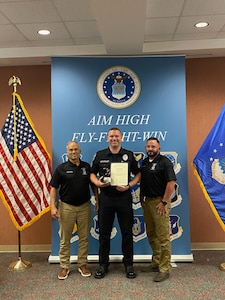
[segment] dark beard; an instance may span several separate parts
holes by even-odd
[[[147,153],[147,154],[149,158],[153,159],[160,153],[158,152],[151,152],[151,154]]]

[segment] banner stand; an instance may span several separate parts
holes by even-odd
[[[171,263],[178,262],[193,262],[193,256],[192,254],[189,254],[185,255],[172,255],[171,258]],[[152,258],[152,255],[134,255],[134,262],[150,262]],[[110,255],[110,262],[122,262],[123,255]],[[59,263],[59,256],[54,256],[50,255],[48,261],[50,263]],[[99,259],[98,255],[92,255],[88,256],[88,262],[96,262],[96,264],[99,260]],[[70,259],[71,263],[77,263],[77,255],[72,255]]]

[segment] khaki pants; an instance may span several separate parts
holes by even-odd
[[[91,209],[89,201],[79,206],[74,206],[60,201],[59,211],[60,213],[59,223],[60,227],[60,251],[59,249],[60,266],[63,268],[69,269],[70,263],[70,243],[75,223],[77,226],[77,231],[79,239],[78,242],[78,267],[87,264],[88,248],[88,237],[90,229],[91,213]]]
[[[152,259],[152,265],[159,267],[160,272],[169,272],[170,268],[171,251],[170,232],[170,221],[169,217],[171,205],[170,201],[166,206],[166,213],[163,217],[158,213],[156,207],[162,199],[161,197],[155,197],[153,198],[146,198],[144,208],[143,207],[144,213],[144,218],[146,225],[146,229],[148,240],[153,252]]]

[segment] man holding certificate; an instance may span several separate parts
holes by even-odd
[[[99,268],[95,273],[95,278],[99,279],[104,277],[108,270],[109,265],[110,243],[110,237],[115,216],[116,213],[122,236],[122,244],[123,262],[127,278],[135,278],[136,274],[133,265],[133,235],[132,231],[133,225],[133,220],[132,197],[130,188],[137,184],[140,180],[141,175],[139,166],[132,151],[125,149],[121,147],[122,134],[119,128],[111,128],[108,132],[108,139],[109,147],[105,149],[101,150],[96,153],[92,163],[90,179],[100,189],[98,218],[99,226]],[[134,176],[131,181],[131,172]]]

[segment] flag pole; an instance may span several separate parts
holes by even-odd
[[[18,259],[16,262],[12,262],[9,266],[9,270],[16,271],[21,271],[26,269],[32,266],[32,264],[28,261],[22,260],[21,253],[21,237],[19,229],[18,231]],[[15,99],[15,95],[14,93],[13,96],[13,100],[14,118],[14,160],[16,160],[17,148],[16,129],[16,110]],[[9,80],[8,84],[11,85],[13,85],[13,90],[15,94],[17,92],[17,84],[21,85],[21,82],[19,78],[15,76],[12,76]]]
[[[9,266],[9,270],[14,271],[22,271],[32,266],[32,264],[28,261],[22,259],[21,254],[21,243],[20,232],[18,229],[18,260],[14,262],[12,262]]]

